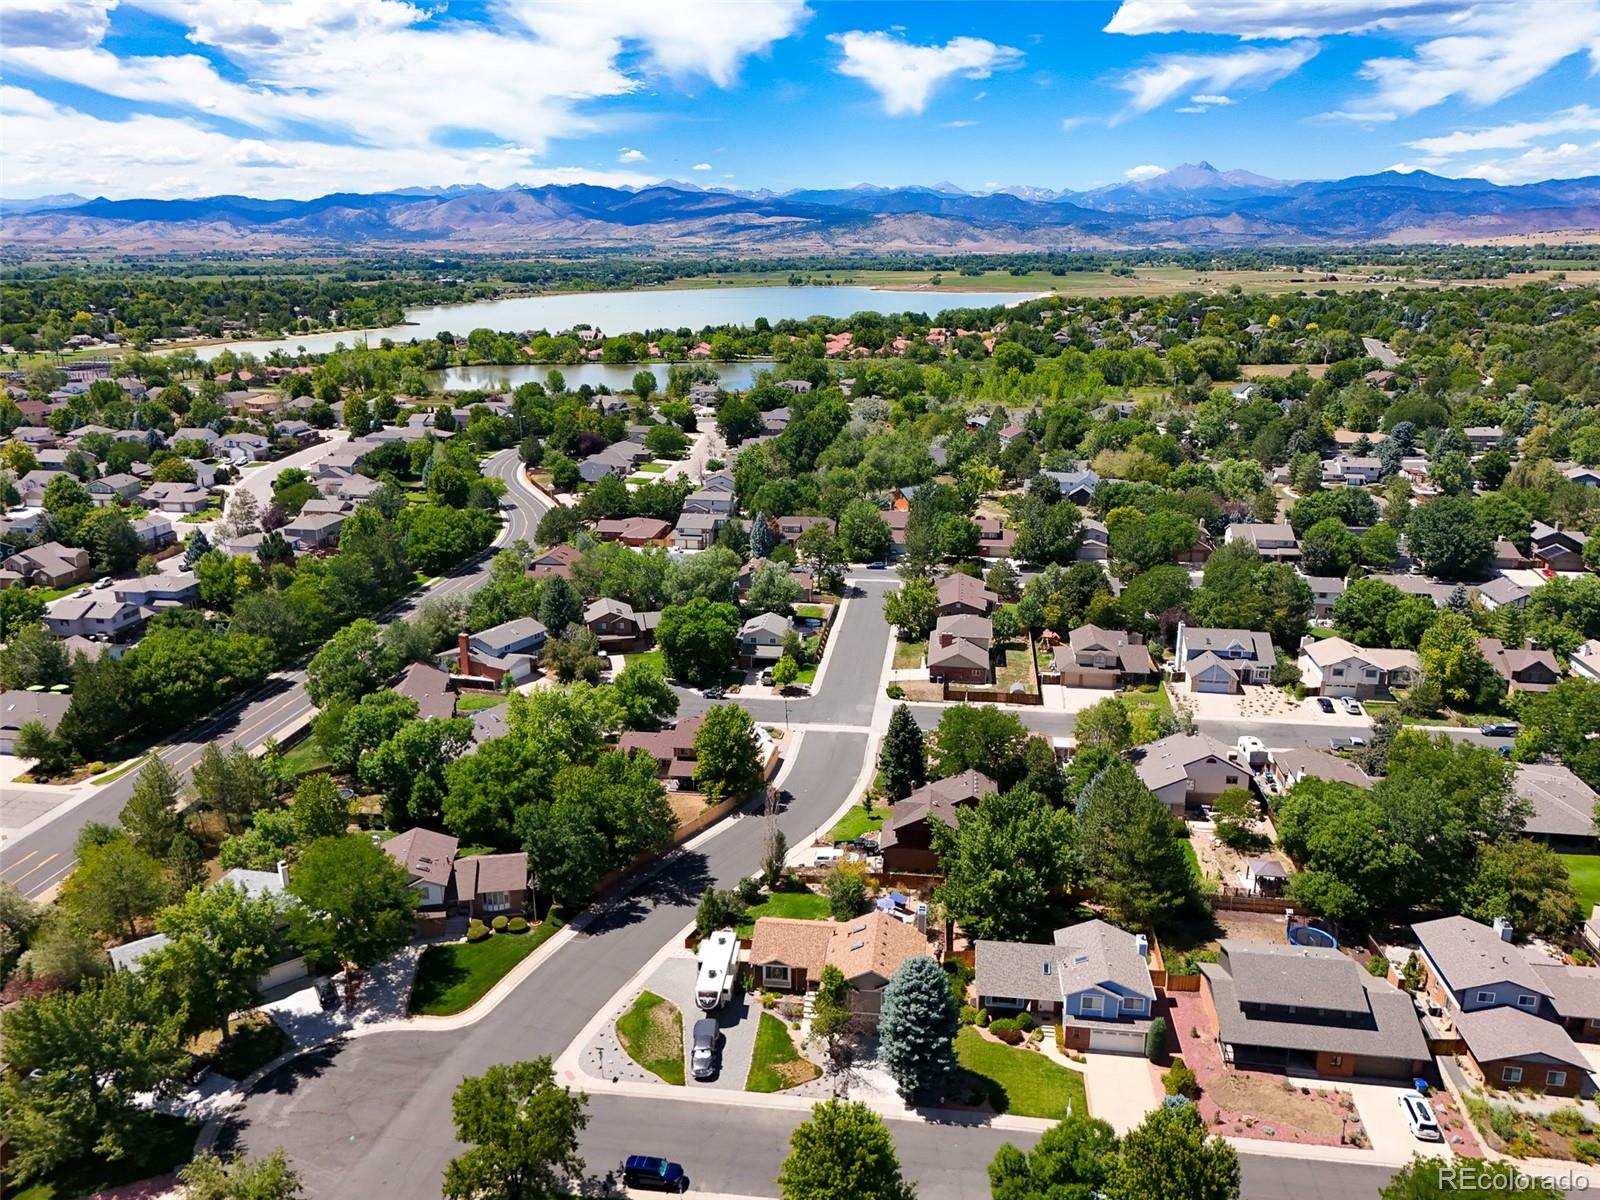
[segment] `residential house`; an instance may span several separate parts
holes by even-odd
[[[1558,572],[1575,572],[1584,570],[1583,553],[1588,540],[1583,533],[1535,521],[1530,535],[1532,556],[1536,564],[1544,570]]]
[[[528,577],[536,579],[555,578],[572,579],[572,567],[581,557],[581,552],[571,545],[561,544],[549,548],[536,556],[530,561],[526,572]]]
[[[664,543],[670,540],[672,533],[672,524],[658,518],[636,516],[626,518],[600,520],[595,527],[595,534],[599,540],[609,542],[615,541],[630,546],[641,546]]]
[[[1007,559],[1013,556],[1016,540],[1016,532],[1004,526],[999,519],[981,517],[974,520],[979,530],[979,539],[977,549],[978,557],[991,562],[1001,559]]]
[[[496,683],[507,676],[514,685],[524,683],[532,677],[547,638],[547,628],[534,618],[517,618],[475,634],[459,633],[456,660],[456,673],[465,676],[488,679]]]
[[[1392,688],[1408,686],[1420,676],[1422,670],[1419,655],[1411,650],[1379,648],[1366,649],[1339,637],[1320,639],[1306,637],[1302,642],[1298,661],[1303,685],[1308,692],[1334,697],[1343,696],[1370,699],[1388,695]]]
[[[43,622],[48,630],[59,639],[77,636],[121,640],[139,631],[152,615],[152,611],[118,598],[104,591],[97,591],[86,597],[69,596],[56,601],[47,610]]]
[[[53,733],[70,706],[71,698],[66,693],[7,690],[0,693],[0,753],[16,754],[16,740],[22,728],[36,721]]]
[[[701,481],[701,490],[710,491],[718,491],[733,494],[736,490],[735,481],[731,473],[726,470],[705,475]]]
[[[1494,669],[1506,681],[1510,694],[1548,691],[1561,679],[1561,671],[1558,663],[1551,651],[1535,649],[1530,638],[1522,649],[1507,649],[1497,638],[1478,638],[1479,650]]]
[[[75,547],[68,547],[52,541],[16,553],[0,562],[0,569],[13,573],[24,584],[49,588],[62,588],[86,581],[91,577],[91,557],[86,549]]]
[[[131,520],[130,525],[144,550],[151,551],[175,544],[177,540],[176,532],[170,520],[156,513]]]
[[[169,441],[169,447],[181,441],[193,441],[201,443],[209,449],[215,444],[219,435],[213,430],[208,427],[182,427],[175,430]]]
[[[719,531],[729,520],[729,516],[711,513],[684,511],[680,515],[672,534],[672,547],[678,550],[691,551],[704,550],[714,544]]]
[[[1519,763],[1514,767],[1513,788],[1516,795],[1530,805],[1531,811],[1521,831],[1526,835],[1542,839],[1560,850],[1583,853],[1598,850],[1595,819],[1600,796],[1569,768],[1560,762],[1544,763]]]
[[[1084,624],[1070,631],[1067,639],[1055,651],[1053,665],[1062,685],[1070,687],[1092,687],[1113,688],[1146,682],[1154,673],[1154,667],[1141,635],[1104,629],[1092,624]]]
[[[792,544],[809,529],[820,526],[825,527],[831,532],[835,529],[835,522],[830,518],[818,516],[801,516],[790,515],[778,517],[775,522],[777,538],[782,542]]]
[[[1547,968],[1560,965],[1513,944],[1510,925],[1498,920],[1494,928],[1458,915],[1413,925],[1424,973],[1423,990],[1442,1011],[1464,1046],[1458,1058],[1476,1076],[1490,1087],[1524,1089],[1565,1096],[1577,1095],[1591,1067],[1565,1025],[1566,1016],[1557,1005],[1557,992],[1568,995],[1565,976],[1555,988]],[[1580,1032],[1600,1038],[1600,1016],[1581,1018]]]
[[[932,825],[934,820],[953,827],[958,824],[962,811],[976,805],[984,796],[999,791],[996,782],[979,772],[971,770],[929,782],[893,804],[891,813],[882,828],[879,843],[886,874],[933,874],[939,871],[937,858],[932,849]]]
[[[1213,800],[1229,788],[1250,788],[1251,774],[1247,767],[1230,759],[1229,748],[1205,733],[1171,735],[1136,749],[1135,769],[1142,782],[1178,817]]]
[[[735,580],[735,587],[738,595],[741,599],[746,596],[758,571],[771,560],[765,559],[750,559],[741,568]],[[787,579],[801,589],[799,598],[804,602],[814,599],[815,579],[810,571],[790,567],[787,571]]]
[[[340,533],[350,514],[343,511],[323,512],[315,511],[307,512],[303,508],[301,513],[280,531],[287,538],[293,538],[303,549],[322,549],[337,546]]]
[[[418,703],[418,719],[447,719],[455,716],[456,696],[448,673],[436,666],[421,662],[410,664],[391,690]]]
[[[1089,502],[1102,481],[1098,474],[1088,467],[1070,471],[1040,471],[1039,475],[1051,479],[1056,485],[1059,491],[1060,497],[1081,505]],[[1027,481],[1027,490],[1031,490],[1034,483],[1034,478]]]
[[[1587,640],[1574,652],[1569,661],[1570,672],[1574,677],[1600,683],[1600,638],[1592,638]]]
[[[595,635],[601,650],[620,650],[652,641],[662,613],[655,611],[639,612],[624,601],[603,597],[590,603],[583,612],[583,624]]]
[[[1091,1051],[1141,1055],[1157,1001],[1148,961],[1149,945],[1146,935],[1129,933],[1097,918],[1055,931],[1052,944],[976,941],[974,948],[975,980],[979,1006],[995,1013],[1024,1010],[1060,1022],[1067,1052]]]
[[[1230,544],[1242,543],[1252,545],[1264,560],[1298,562],[1300,558],[1300,547],[1292,527],[1285,523],[1240,523],[1229,525],[1225,532],[1225,543]]]
[[[1563,472],[1564,476],[1569,480],[1591,488],[1600,487],[1600,468],[1578,465],[1568,466]]]
[[[194,484],[179,482],[157,482],[149,485],[139,499],[144,507],[158,509],[165,512],[193,513],[203,511],[210,502],[210,495],[206,490]]]
[[[1463,432],[1473,450],[1480,452],[1495,448],[1501,441],[1504,435],[1502,428],[1498,426],[1474,426],[1465,428]]]
[[[1370,790],[1375,782],[1365,771],[1349,760],[1324,751],[1307,749],[1268,750],[1268,764],[1264,776],[1269,785],[1280,794],[1308,777],[1327,781],[1343,783]]]
[[[696,763],[695,739],[704,720],[703,716],[680,718],[672,728],[660,731],[632,731],[622,734],[617,743],[618,750],[627,753],[638,751],[649,755],[656,763],[658,777],[665,781],[669,790],[692,787]]]
[[[998,595],[986,587],[982,580],[963,574],[949,574],[939,578],[936,583],[938,603],[937,612],[940,617],[965,613],[983,617],[988,616],[999,603]]]
[[[1524,608],[1532,594],[1528,589],[1504,575],[1493,577],[1476,589],[1478,599],[1489,612],[1504,607]]]
[[[220,457],[226,457],[235,462],[251,462],[265,460],[271,454],[271,440],[262,435],[246,432],[232,432],[221,436],[212,444],[212,449]]]
[[[888,912],[878,911],[844,922],[765,917],[757,918],[752,931],[749,967],[761,989],[803,993],[817,986],[824,966],[833,966],[841,972],[849,988],[845,1007],[870,1023],[875,1023],[887,984],[905,960],[929,954],[930,944],[924,931]]]
[[[1240,1068],[1309,1069],[1324,1077],[1370,1076],[1409,1079],[1428,1067],[1432,1058],[1410,997],[1386,981],[1368,974],[1355,960],[1331,948],[1222,939],[1217,962],[1200,964],[1202,1005],[1216,1020],[1224,1062]]]
[[[1344,578],[1321,576],[1304,576],[1313,596],[1313,618],[1326,621],[1332,619],[1334,606],[1347,588],[1347,582]]]
[[[91,481],[87,484],[87,489],[94,503],[102,506],[125,503],[139,494],[144,485],[136,476],[126,473],[115,473]]]
[[[703,487],[686,496],[681,512],[685,513],[708,514],[729,518],[737,512],[737,500],[732,492],[716,488]]]
[[[933,632],[933,640],[942,643],[947,637],[969,641],[987,651],[992,647],[994,639],[992,621],[988,618],[965,613],[939,617]]]
[[[1383,474],[1382,460],[1372,456],[1355,456],[1342,454],[1322,462],[1322,479],[1325,484],[1355,487],[1365,487],[1381,482]]]
[[[1187,674],[1190,690],[1195,692],[1238,693],[1245,684],[1269,684],[1272,669],[1275,664],[1275,650],[1269,634],[1256,631],[1192,627],[1180,622],[1176,635],[1174,670]]]
[[[879,513],[890,529],[892,545],[896,551],[903,551],[906,543],[906,533],[909,522],[909,510],[892,508]]]
[[[519,853],[458,857],[458,840],[450,835],[415,827],[381,844],[384,851],[411,874],[411,886],[419,892],[418,921],[440,921],[449,916],[472,916],[487,919],[497,915],[521,912],[527,900],[529,881],[526,853]]]
[[[161,564],[159,570],[150,574],[119,581],[113,584],[112,593],[117,599],[154,610],[197,605],[199,598],[199,584],[194,572],[183,568],[181,558],[175,557]]]
[[[764,613],[747,619],[740,628],[737,661],[740,667],[746,670],[777,662],[782,656],[784,642],[791,630],[790,619],[776,613]]]
[[[1109,557],[1109,542],[1108,531],[1104,523],[1092,518],[1084,517],[1080,524],[1082,539],[1075,556],[1076,561],[1087,561],[1106,562]]]
[[[927,644],[926,661],[930,680],[939,683],[983,687],[991,682],[990,646],[992,641],[992,626],[988,619],[965,613],[940,618],[942,630],[937,628]],[[958,633],[956,629],[969,629],[980,637],[970,638]],[[954,622],[977,622],[981,624],[954,624]]]

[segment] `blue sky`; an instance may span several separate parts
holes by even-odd
[[[1111,3],[884,3],[787,0],[160,0],[5,0],[0,114],[5,194],[306,196],[417,185],[581,182],[640,184],[670,178],[744,189],[951,182],[974,191],[1021,184],[1057,189],[1098,187],[1198,159],[1281,178],[1327,178],[1399,167],[1517,182],[1600,173],[1600,35],[1600,0],[1121,0]]]

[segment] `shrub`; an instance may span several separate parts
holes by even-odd
[[[887,698],[898,700],[905,696],[904,688],[897,684],[890,684],[886,689]]]
[[[1031,1013],[1024,1011],[1014,1018],[1018,1028],[1026,1032],[1031,1029],[1034,1023],[1034,1019]]]
[[[1149,1026],[1145,1039],[1144,1050],[1147,1061],[1157,1062],[1163,1057],[1168,1025],[1163,1017],[1156,1017]]]
[[[1172,1066],[1162,1075],[1164,1090],[1167,1095],[1183,1096],[1191,1100],[1198,1099],[1199,1087],[1195,1072],[1184,1064],[1181,1059],[1175,1059]]]
[[[745,877],[740,879],[736,889],[740,898],[747,906],[757,904],[761,897],[761,883],[754,877]]]
[[[1405,962],[1401,972],[1401,984],[1408,991],[1417,991],[1423,986],[1423,970],[1417,953],[1412,951]]]
[[[501,932],[507,929],[509,922],[509,918],[504,915],[500,915],[493,918],[491,923],[492,929],[496,932]]]
[[[528,929],[528,923],[525,918],[518,916],[510,919],[507,925],[507,931],[514,934],[523,933]]]
[[[1489,1120],[1491,1128],[1497,1137],[1509,1144],[1516,1134],[1516,1118],[1514,1110],[1507,1105],[1495,1104],[1489,1107]]]
[[[991,1024],[991,1017],[987,1009],[979,1007],[977,1021],[980,1026],[987,1027]]]
[[[1572,1149],[1575,1158],[1580,1162],[1586,1164],[1595,1164],[1600,1163],[1600,1140],[1590,1139],[1580,1139],[1573,1142]]]
[[[973,1006],[969,1005],[963,1005],[960,1010],[960,1020],[963,1025],[973,1025],[978,1022],[979,1010]]]
[[[1558,1108],[1548,1114],[1548,1124],[1553,1130],[1567,1137],[1574,1137],[1590,1131],[1588,1123],[1578,1110],[1570,1108]]]
[[[1001,1018],[991,1021],[989,1028],[990,1032],[1003,1042],[1009,1045],[1019,1044],[1024,1038],[1024,1034],[1014,1018]]]
[[[473,919],[469,925],[466,937],[468,942],[479,942],[490,936],[491,930],[479,920]]]
[[[1369,974],[1378,978],[1384,978],[1388,972],[1388,961],[1384,955],[1374,954],[1367,959],[1366,968]]]

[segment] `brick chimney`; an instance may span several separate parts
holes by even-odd
[[[471,675],[469,637],[467,632],[461,630],[458,634],[458,673],[462,675]]]

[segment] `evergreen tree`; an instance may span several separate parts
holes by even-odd
[[[581,621],[583,609],[582,600],[569,581],[558,576],[547,580],[540,602],[539,619],[545,626],[551,639],[559,637],[572,625]]]
[[[900,800],[925,783],[927,776],[926,752],[923,735],[908,706],[902,703],[894,709],[880,754],[879,763],[885,791],[891,800]]]
[[[757,512],[752,521],[750,531],[750,554],[752,559],[765,559],[769,557],[775,545],[775,539],[765,513]]]
[[[198,561],[212,549],[211,545],[204,531],[197,528],[190,535],[186,543],[183,565],[186,570],[194,570]]]
[[[880,1058],[905,1096],[928,1095],[937,1098],[958,1070],[953,1045],[959,1026],[959,1013],[944,971],[932,957],[918,956],[903,962],[885,990],[879,1021]]]
[[[1145,785],[1126,762],[1115,761],[1086,786],[1077,806],[1079,861],[1098,899],[1107,906],[1114,920],[1131,928],[1143,927],[1185,906],[1195,890],[1193,871],[1181,840],[1181,825]]]
[[[185,821],[176,808],[181,786],[176,775],[163,759],[155,757],[143,767],[137,777],[132,795],[121,811],[119,820],[131,841],[140,849],[153,857],[164,858],[170,851],[176,838],[185,831]]]

